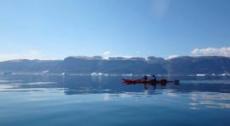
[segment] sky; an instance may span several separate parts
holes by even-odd
[[[230,0],[0,0],[0,60],[18,59],[22,58],[35,59],[62,59],[68,56],[89,56],[100,55],[105,57],[114,56],[138,56],[145,57],[150,56],[165,57],[163,58],[188,55],[217,55],[230,56]]]

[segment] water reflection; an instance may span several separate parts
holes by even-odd
[[[0,76],[0,82],[1,90],[6,89],[25,89],[48,88],[59,88],[63,89],[66,95],[69,95],[83,93],[113,93],[134,92],[141,92],[145,91],[142,85],[134,85],[128,86],[123,84],[121,80],[121,77],[105,77],[83,76],[42,76],[36,75],[38,76],[13,75],[15,76]],[[186,77],[187,80],[185,80],[181,76],[181,84],[179,85],[169,84],[165,86],[160,86],[160,85],[156,87],[156,90],[166,89],[170,89],[176,92],[186,93],[187,92],[211,92],[230,93],[230,79],[212,80],[213,79],[207,80],[190,80]],[[153,88],[149,88],[149,92],[148,94],[154,93]]]
[[[212,79],[208,80],[195,80],[180,78],[182,80],[180,85],[169,84],[164,87],[158,85],[155,90],[150,88],[145,91],[142,85],[136,85],[128,86],[121,83],[121,77],[103,77],[79,76],[25,76],[15,75],[13,76],[0,76],[0,92],[29,92],[33,96],[37,96],[38,98],[33,97],[32,100],[39,100],[39,93],[36,94],[36,92],[44,92],[44,94],[50,95],[51,92],[58,92],[62,94],[68,95],[93,94],[102,94],[103,97],[101,99],[104,101],[114,101],[122,99],[127,99],[131,98],[135,101],[139,101],[151,97],[146,101],[144,103],[155,100],[162,101],[167,100],[171,102],[182,101],[189,104],[186,105],[192,110],[197,110],[205,108],[209,108],[216,109],[214,108],[225,109],[230,109],[230,83],[229,79],[213,80]],[[158,97],[153,97],[157,95]],[[190,101],[185,101],[188,99]]]
[[[191,102],[189,103],[190,107],[190,109],[195,109],[193,110],[199,109],[203,107],[208,108],[215,108],[226,109],[230,109],[230,94],[228,93],[224,93],[208,92],[204,93],[200,92],[194,92],[190,94],[190,96]]]

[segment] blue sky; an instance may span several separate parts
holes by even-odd
[[[80,55],[91,56],[95,55],[116,56],[152,56],[167,57],[173,55],[190,55],[194,49],[202,49],[198,51],[209,49],[214,49],[218,51],[221,49],[230,50],[230,0],[137,0],[0,0],[0,60],[19,58],[59,59],[68,56],[76,56]]]

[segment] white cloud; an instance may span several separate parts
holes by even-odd
[[[103,55],[110,55],[112,53],[110,51],[107,51],[103,52]]]
[[[221,56],[230,57],[230,47],[224,47],[220,48],[196,48],[191,51],[191,55],[194,56]]]
[[[111,55],[111,51],[105,51],[106,52],[103,52],[102,56],[104,56],[102,57],[106,59],[109,58]]]

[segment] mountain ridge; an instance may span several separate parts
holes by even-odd
[[[106,59],[100,56],[95,56],[91,57],[79,56],[76,57],[72,56],[66,58],[63,60],[37,60],[39,59],[31,60],[26,59],[16,60],[12,60],[4,61],[0,62],[0,72],[40,72],[47,71],[51,73],[92,73],[94,72],[109,73],[124,74],[122,73],[144,74],[148,73],[155,74],[210,74],[215,74],[230,73],[230,57],[214,56],[198,56],[200,57],[185,56],[177,57],[169,59],[166,59],[159,57],[150,56],[146,58],[140,57],[132,57],[128,58],[122,57],[110,57]]]

